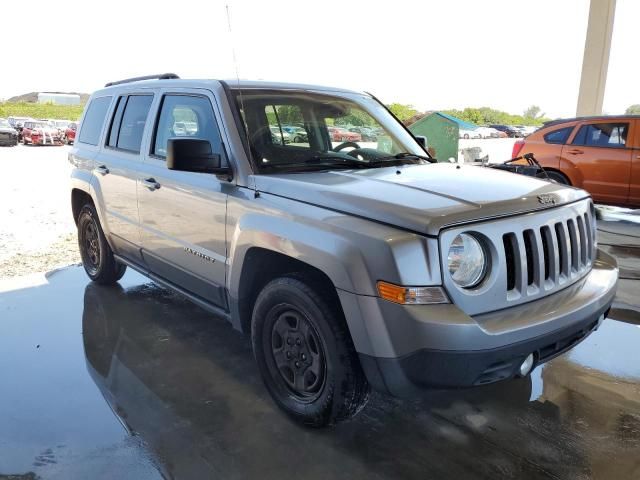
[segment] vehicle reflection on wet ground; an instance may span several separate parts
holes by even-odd
[[[425,393],[420,399],[402,400],[376,394],[358,418],[332,429],[309,430],[292,423],[276,408],[263,387],[252,357],[249,341],[224,322],[137,274],[129,271],[117,287],[103,287],[89,283],[81,267],[71,267],[51,274],[38,284],[38,277],[0,284],[0,475],[34,473],[43,478],[307,478],[456,478],[578,478],[627,479],[640,477],[640,366],[636,354],[640,340],[638,280],[623,280],[611,315],[594,334],[570,352],[534,370],[531,377],[471,390]],[[640,251],[631,245],[621,254],[621,275],[640,271]]]

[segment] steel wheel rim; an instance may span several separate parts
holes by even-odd
[[[101,254],[97,223],[92,217],[84,226],[82,239],[83,243],[84,256],[85,264],[92,274],[96,273],[99,267],[100,261],[100,254]]]
[[[282,305],[272,310],[269,314],[267,323],[269,327],[265,336],[265,345],[268,354],[271,373],[275,380],[279,382],[289,394],[298,400],[307,403],[314,401],[322,394],[326,381],[326,357],[323,344],[315,328],[304,314],[291,305]]]

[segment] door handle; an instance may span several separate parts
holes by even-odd
[[[161,185],[153,178],[149,178],[142,180],[142,184],[151,191],[153,191],[159,189]]]
[[[571,149],[573,150],[568,150],[567,153],[576,155],[577,154],[583,154],[584,152],[583,150],[577,149]]]
[[[97,167],[96,166],[95,171],[103,176],[109,174],[109,170],[106,165],[101,165]]]

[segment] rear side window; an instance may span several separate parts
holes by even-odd
[[[544,142],[551,144],[565,144],[574,127],[573,126],[567,127],[554,130],[544,135]]]
[[[121,120],[119,120],[119,125],[116,146],[117,148],[137,153],[139,153],[147,118],[153,98],[153,95],[132,95],[127,97]],[[114,117],[114,123],[117,123],[118,119]],[[110,135],[109,142],[112,142],[112,135]],[[122,104],[123,99],[119,100]]]
[[[212,152],[223,155],[223,151],[220,132],[216,122],[210,100],[205,97],[185,95],[166,95],[163,100],[159,118],[157,124],[154,144],[152,154],[162,158],[166,157],[167,143],[170,138],[185,137],[207,140],[211,143]]]
[[[588,124],[581,127],[573,141],[574,146],[575,145],[616,148],[624,148],[626,144],[628,128],[628,123],[601,123],[597,124]]]
[[[78,140],[81,143],[93,145],[98,145],[100,136],[107,111],[113,97],[108,96],[93,99],[90,103],[85,114]]]

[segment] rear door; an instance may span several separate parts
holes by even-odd
[[[632,121],[633,125],[630,148],[632,149],[630,188],[629,193],[629,205],[635,207],[640,207],[640,118],[637,118]]]
[[[221,154],[224,165],[228,161],[223,147],[220,127],[221,123],[215,100],[210,92],[198,89],[166,89],[161,91],[161,97],[155,120],[155,129],[150,139],[144,164],[144,172],[139,179],[138,193],[144,260],[149,269],[157,275],[209,302],[226,308],[226,297],[224,287],[227,255],[225,229],[227,192],[232,186],[227,179],[211,174],[168,170],[165,162],[168,138],[187,137],[209,140],[213,153]]]
[[[580,124],[570,144],[565,145],[562,151],[562,162],[571,166],[575,171],[573,184],[586,190],[592,195],[595,201],[617,204],[624,204],[628,201],[631,166],[631,151],[629,147],[632,124],[628,119],[621,121],[602,121],[584,122]]]
[[[102,210],[105,214],[106,232],[110,239],[115,252],[135,261],[140,261],[141,241],[139,227],[137,190],[137,181],[142,163],[140,156],[142,140],[147,123],[147,119],[153,99],[153,93],[125,93],[116,98],[105,137],[104,146],[96,156],[94,172],[103,203]]]

